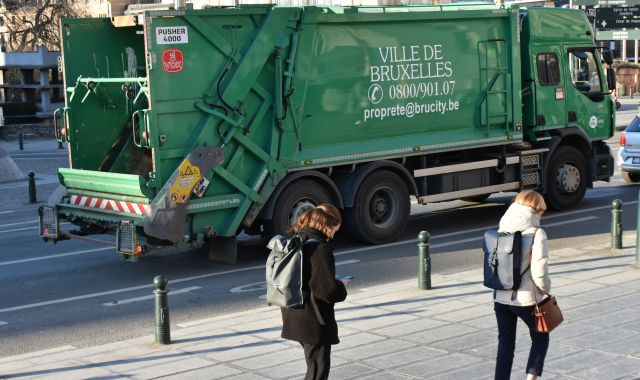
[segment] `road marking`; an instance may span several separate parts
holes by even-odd
[[[16,229],[6,230],[0,231],[0,234],[12,232],[16,232],[21,231],[32,230],[40,228],[38,227],[40,226],[36,226],[34,227],[28,227]],[[60,223],[60,226],[71,224],[68,222],[63,222],[65,223]]]
[[[38,226],[34,227],[30,227],[17,229],[6,230],[0,231],[0,234],[12,232],[22,231],[38,229],[40,227]]]
[[[6,308],[0,309],[0,313],[22,310],[51,305],[86,299],[138,290],[151,288],[152,284],[143,285],[111,290],[71,297]],[[205,274],[171,280],[172,284],[214,277],[229,274],[254,270],[264,270],[264,264],[255,266]],[[401,245],[405,245],[410,243],[415,244],[417,240],[413,239],[404,241],[369,247],[371,246],[348,250],[335,253],[334,255],[337,256],[369,250]],[[548,227],[565,224],[574,223],[587,220],[598,219],[597,217],[587,217],[548,224],[546,224],[542,227]],[[459,243],[476,240],[480,240],[484,237],[479,236],[472,239],[465,239],[457,241]],[[455,242],[449,242],[440,244],[451,245],[457,243]],[[443,245],[431,245],[431,247],[438,247]],[[580,212],[586,212],[590,210],[580,210]],[[349,259],[340,263],[350,262]],[[496,226],[485,227],[485,229],[491,228]],[[596,209],[600,209],[603,207],[597,207]]]
[[[14,158],[23,158],[23,156],[43,156],[41,155],[50,156],[54,156],[62,158],[64,158],[68,157],[68,153],[66,151],[52,152],[37,152],[33,151],[35,152],[12,152],[10,155]]]
[[[431,248],[435,248],[448,246],[455,245],[461,243],[476,241],[480,241],[484,239],[484,236],[476,236],[478,237],[469,238],[446,243],[432,244],[430,246]],[[589,220],[598,219],[597,217],[593,216],[591,217],[587,217],[574,219],[561,222],[546,224],[541,227],[545,228],[561,225],[576,223]],[[442,237],[443,235],[438,236]]]
[[[38,307],[64,303],[73,301],[93,298],[108,295],[115,294],[144,289],[153,289],[152,283],[143,285],[117,289],[71,297],[64,298],[24,305],[0,309],[0,313],[29,309]],[[260,269],[264,270],[264,265],[235,269],[226,271],[210,273],[206,274],[188,277],[180,279],[171,280],[171,284],[202,279],[212,277],[228,274],[253,270]]]
[[[412,240],[407,240],[384,244],[373,247],[364,247],[333,253],[337,256],[361,252],[366,250],[398,246],[404,245],[412,243],[416,244],[418,239],[410,239]],[[493,226],[489,226],[477,228],[461,231],[438,235],[431,236],[431,239],[448,237],[465,234],[473,232],[484,231],[491,228],[497,227],[494,224]],[[430,244],[430,248],[447,246],[479,240],[483,240],[483,236],[479,236],[472,238],[458,240],[446,243],[436,244]],[[545,224],[541,227],[548,227],[565,224],[574,223],[587,220],[598,219],[597,217],[593,216],[591,217],[587,217],[549,224]],[[587,210],[579,210],[583,212]],[[551,219],[551,216],[546,219]],[[558,216],[554,215],[552,216],[556,217]]]
[[[0,225],[0,229],[2,227],[15,226],[13,225],[29,224],[38,223],[38,220],[31,220],[33,221],[20,222],[5,224]]]
[[[155,295],[149,295],[147,296],[143,296],[126,299],[122,300],[118,300],[111,302],[103,303],[103,306],[108,306],[108,307],[131,303],[140,301],[144,301],[154,299]],[[170,293],[172,295],[187,293],[193,290],[202,289],[198,286],[193,286],[177,290],[171,290]]]
[[[9,322],[0,321],[0,326],[3,325],[9,324],[7,323]]]
[[[266,281],[260,281],[262,282],[257,282],[243,285],[232,288],[229,291],[232,293],[238,293],[254,291],[262,290],[266,289]]]
[[[0,266],[10,265],[15,264],[34,261],[45,260],[55,258],[75,255],[93,252],[109,250],[113,250],[113,247],[107,247],[103,248],[99,248],[77,251],[53,255],[38,257],[26,259],[16,260],[12,261],[0,262]]]
[[[231,293],[238,293],[254,291],[262,290],[266,289],[266,281],[260,281],[262,282],[257,282],[243,285],[232,288],[230,290]],[[356,259],[347,260],[341,261],[335,263],[336,266],[346,265],[356,263],[361,261]],[[266,297],[266,295],[264,295],[259,298]]]
[[[8,211],[0,211],[0,214],[7,214],[16,212],[17,211],[10,210]]]
[[[336,266],[352,264],[355,263],[360,262],[360,260],[354,259],[350,259],[352,260],[348,260],[340,261],[335,263]]]

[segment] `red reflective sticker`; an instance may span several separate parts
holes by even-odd
[[[162,52],[162,61],[164,72],[175,73],[182,71],[184,64],[184,60],[182,51],[177,49],[169,49]]]

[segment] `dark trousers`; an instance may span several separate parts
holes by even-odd
[[[331,345],[321,345],[301,343],[304,349],[305,358],[307,365],[307,370],[304,380],[324,380],[328,379],[330,367],[330,361]]]
[[[535,318],[533,314],[535,306],[522,307],[506,305],[494,302],[494,307],[498,328],[499,335],[498,337],[499,341],[496,361],[495,380],[509,380],[511,372],[514,355],[516,336],[517,319],[520,318],[528,326],[531,339],[531,345],[526,370],[526,374],[542,375],[544,361],[549,343],[549,334],[537,332],[535,326]]]

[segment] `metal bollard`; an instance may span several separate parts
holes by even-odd
[[[171,344],[170,333],[169,311],[168,304],[168,291],[166,289],[168,281],[163,275],[159,275],[154,278],[154,286],[157,290],[154,290],[155,298],[155,342],[158,344]]]
[[[622,201],[619,199],[614,199],[611,204],[612,207],[611,212],[611,249],[622,249],[622,232],[623,234],[622,221],[621,217],[622,215]]]
[[[19,133],[19,150],[24,150],[23,135],[22,133]]]
[[[30,171],[26,174],[28,175],[28,189],[29,203],[37,203],[36,196],[35,173],[34,171]]]
[[[418,283],[419,289],[426,290],[431,289],[431,261],[428,241],[429,243],[430,236],[427,231],[420,231],[418,238],[419,255],[418,264]]]

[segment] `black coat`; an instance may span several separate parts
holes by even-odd
[[[312,304],[306,300],[303,308],[298,309],[288,308],[281,308],[283,321],[282,338],[309,344],[329,345],[339,343],[337,324],[335,318],[334,304],[345,300],[347,293],[344,284],[335,278],[335,259],[333,253],[333,247],[327,243],[326,237],[318,230],[309,228],[300,231],[309,238],[319,240],[320,244],[312,242],[306,244],[303,250],[305,259],[303,265],[303,278],[315,297],[321,315],[325,323],[324,327],[320,325]]]

